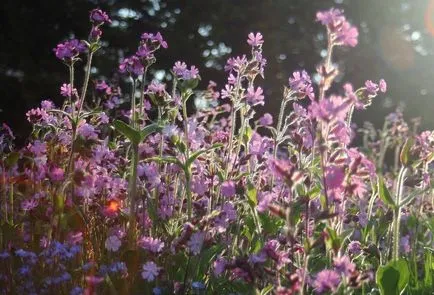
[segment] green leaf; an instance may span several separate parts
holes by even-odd
[[[260,295],[264,295],[271,294],[272,289],[273,291],[274,286],[270,284],[260,291]]]
[[[424,285],[428,286],[432,286],[433,282],[433,277],[434,277],[433,273],[434,267],[434,263],[433,258],[432,260],[433,255],[430,251],[426,251],[425,253],[424,270],[425,275],[424,276]]]
[[[152,162],[163,163],[175,164],[182,168],[184,167],[183,163],[178,159],[175,157],[153,157],[145,159],[145,161],[149,162],[154,161]]]
[[[411,137],[409,138],[408,138],[404,144],[400,154],[400,158],[401,164],[405,166],[409,166],[410,164],[410,157],[411,159],[410,150],[413,145],[414,141],[415,140]]]
[[[397,261],[390,261],[387,265],[379,267],[376,274],[376,281],[379,286],[382,295],[398,295],[403,293],[409,282],[410,274],[407,263],[404,259],[401,259]]]
[[[140,133],[140,141],[142,141],[148,137],[151,134],[155,132],[160,130],[160,126],[158,124],[154,123],[143,128]]]
[[[129,125],[124,122],[119,120],[115,120],[113,124],[116,130],[122,134],[126,137],[134,144],[139,144],[141,140],[142,137],[141,132],[133,128]]]
[[[13,166],[18,162],[20,155],[18,152],[13,152],[9,153],[5,160],[5,164],[7,168],[11,168]]]
[[[382,176],[381,175],[378,179],[378,187],[379,195],[382,201],[387,205],[392,208],[395,208],[396,206],[394,200],[393,200],[387,187],[384,182],[384,180]]]
[[[257,191],[254,185],[250,182],[247,185],[246,194],[248,198],[250,205],[254,207],[256,206],[258,202],[257,201]]]

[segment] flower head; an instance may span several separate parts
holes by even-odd
[[[292,91],[296,92],[297,96],[300,98],[308,97],[312,100],[314,99],[314,95],[313,90],[311,79],[307,72],[303,70],[302,72],[297,71],[293,73],[293,77],[289,77],[289,85]]]
[[[122,242],[121,241],[116,235],[111,235],[113,236],[108,237],[105,242],[105,248],[110,251],[115,252],[117,252],[121,246]]]
[[[335,271],[331,270],[322,270],[324,271],[319,272],[316,277],[313,283],[316,292],[322,294],[320,293],[329,292],[327,291],[335,292],[340,283],[341,278],[339,274]]]
[[[141,275],[143,279],[149,282],[151,282],[155,280],[159,273],[160,267],[157,266],[154,262],[150,261],[149,261],[142,266],[142,271]]]
[[[248,104],[253,106],[256,105],[261,104],[259,105],[264,105],[264,99],[263,90],[261,87],[257,87],[256,90],[255,90],[253,86],[252,86],[247,89],[246,98]]]
[[[250,46],[254,47],[262,45],[264,43],[262,34],[258,32],[256,33],[250,32],[252,33],[249,33],[247,42]]]
[[[90,21],[94,23],[96,25],[101,25],[105,23],[109,23],[110,24],[112,22],[108,14],[100,9],[93,9],[90,13]]]
[[[53,50],[55,53],[56,57],[62,60],[70,60],[78,56],[78,55],[86,50],[86,46],[83,42],[76,39],[73,39],[66,41],[57,45]]]
[[[330,10],[317,12],[316,19],[322,24],[326,26],[330,35],[332,41],[335,45],[339,45],[353,47],[357,46],[358,40],[358,32],[357,28],[352,26],[346,19],[344,15],[342,10],[331,8]]]
[[[144,73],[144,67],[141,62],[139,58],[135,55],[131,56],[131,57],[123,59],[119,66],[119,72],[123,73],[127,73],[134,76],[138,76]]]

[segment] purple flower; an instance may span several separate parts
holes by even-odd
[[[187,244],[191,253],[194,255],[198,255],[201,251],[203,244],[205,236],[205,233],[200,231],[195,233],[190,237],[190,239]]]
[[[351,241],[348,245],[348,251],[350,254],[357,255],[361,253],[361,243],[358,241]]]
[[[94,126],[87,123],[83,123],[78,129],[77,132],[78,134],[86,139],[97,139],[98,137],[99,130],[95,129],[95,127]]]
[[[45,110],[50,110],[55,108],[55,106],[53,102],[49,100],[43,100],[41,103],[41,108]]]
[[[350,276],[356,269],[356,267],[354,263],[352,263],[348,256],[341,256],[339,257],[335,257],[333,261],[336,271],[346,276]]]
[[[96,25],[101,25],[105,23],[109,23],[110,24],[112,22],[107,13],[103,11],[100,9],[93,9],[90,13],[90,21],[94,23]]]
[[[99,40],[102,35],[103,32],[102,31],[98,26],[93,26],[91,30],[90,35],[91,40],[95,40],[95,41]]]
[[[376,96],[379,90],[379,88],[378,84],[375,83],[370,80],[367,80],[365,83],[365,87],[368,94],[372,96]]]
[[[405,253],[406,254],[410,253],[411,251],[410,236],[408,235],[404,236],[402,236],[400,240],[400,247],[401,251]]]
[[[62,96],[67,97],[74,96],[72,95],[77,95],[77,90],[76,88],[72,88],[70,84],[68,84],[64,83],[61,87],[61,92],[60,92]]]
[[[199,71],[194,65],[190,67],[189,71],[187,65],[183,62],[177,61],[173,67],[172,70],[175,75],[180,79],[187,80],[198,79],[200,78],[199,73]]]
[[[254,47],[262,45],[264,43],[262,34],[258,32],[255,35],[252,31],[251,33],[249,33],[247,42],[250,46]]]
[[[62,60],[72,59],[78,56],[78,55],[86,50],[86,46],[83,42],[76,39],[73,39],[66,41],[63,43],[58,44],[53,50],[55,53],[56,57]]]
[[[340,167],[336,166],[333,165],[326,168],[325,179],[327,187],[327,189],[333,190],[334,189],[340,188],[343,183],[345,176],[344,170]]]
[[[248,104],[254,106],[260,104],[260,105],[264,105],[264,99],[263,90],[261,87],[257,87],[256,91],[253,86],[250,86],[247,90],[246,99]]]
[[[144,236],[146,237],[142,237],[138,242],[139,246],[151,252],[156,253],[161,252],[164,246],[164,242],[161,242],[161,240],[157,238],[148,237]]]
[[[110,251],[115,252],[117,252],[121,246],[122,242],[121,241],[116,235],[111,235],[113,236],[108,237],[105,242],[105,248]]]
[[[177,61],[173,67],[172,70],[177,76],[182,76],[185,70],[186,71],[187,69],[187,64],[186,66],[185,62]]]
[[[234,181],[230,180],[226,180],[228,181],[223,182],[220,189],[222,196],[227,197],[231,197],[235,195],[236,194],[236,190]]]
[[[49,173],[50,179],[53,181],[62,181],[64,178],[64,170],[62,168],[58,167],[55,167],[51,169]]]
[[[47,150],[46,143],[44,142],[38,141],[40,140],[35,140],[33,143],[28,145],[28,149],[36,156],[40,156],[45,154]]]
[[[266,113],[258,120],[260,125],[265,126],[269,126],[273,124],[273,118],[271,114],[267,113]]]
[[[143,45],[140,45],[136,53],[136,57],[137,56],[142,59],[150,59],[154,57],[153,52],[154,51],[145,44],[141,44]]]
[[[30,211],[34,209],[38,206],[38,200],[34,198],[33,198],[31,199],[30,199],[22,201],[21,206],[22,210],[25,211]]]
[[[131,57],[123,59],[119,66],[119,71],[122,73],[127,73],[134,76],[138,76],[144,73],[144,68],[139,58],[135,55],[131,56]]]
[[[159,273],[160,267],[157,266],[154,262],[150,261],[149,261],[142,266],[142,271],[141,275],[143,279],[149,282],[151,282],[155,280]]]
[[[335,292],[340,283],[340,276],[336,271],[330,270],[324,270],[320,272],[319,272],[316,277],[313,283],[316,292],[322,294],[320,293],[329,292],[327,291]]]
[[[358,41],[358,32],[357,28],[350,25],[343,14],[342,10],[331,8],[330,10],[317,12],[316,19],[322,24],[326,26],[328,30],[331,35],[331,41],[336,45],[340,45],[353,47],[357,45]]]
[[[141,36],[142,41],[149,42],[156,44],[166,49],[168,46],[167,42],[165,41],[164,40],[161,34],[162,33],[157,32],[157,34],[147,33],[143,33]]]
[[[358,29],[350,24],[349,22],[345,21],[342,25],[340,29],[336,34],[335,42],[339,45],[354,47],[358,44],[358,38],[359,32],[358,34]]]
[[[312,100],[314,99],[314,95],[313,90],[311,79],[307,72],[303,70],[301,73],[298,71],[294,72],[292,77],[289,78],[289,85],[292,91],[296,92],[296,93],[299,97],[300,98],[308,97]]]

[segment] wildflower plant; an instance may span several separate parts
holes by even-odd
[[[181,61],[174,63],[169,81],[152,81],[148,71],[158,60],[158,53],[169,46],[160,33],[142,33],[135,53],[121,61],[118,70],[130,87],[122,92],[118,84],[91,77],[92,62],[101,46],[102,28],[112,20],[105,12],[95,8],[90,14],[91,29],[87,40],[71,39],[58,44],[54,50],[55,55],[68,69],[69,79],[59,89],[65,100],[61,107],[46,99],[25,115],[34,129],[25,147],[15,147],[13,131],[4,123],[0,129],[1,252],[0,289],[2,294],[357,294],[429,294],[433,287],[433,212],[432,162],[434,158],[434,131],[418,132],[417,127],[406,124],[400,109],[388,116],[381,131],[367,123],[359,130],[352,128],[353,111],[364,110],[388,89],[385,80],[369,81],[358,87],[346,82],[338,93],[329,93],[340,68],[333,62],[333,51],[357,45],[358,31],[337,8],[317,13],[316,19],[328,30],[327,56],[316,68],[320,83],[315,84],[306,69],[295,70],[285,85],[277,118],[269,114],[257,118],[256,111],[269,101],[259,83],[265,77],[266,59],[263,54],[264,38],[260,33],[249,33],[247,42],[251,52],[228,59],[225,69],[228,82],[220,89],[212,80],[203,92],[197,89],[203,79],[197,67]],[[76,84],[76,65],[86,60],[82,87]],[[193,112],[187,107],[191,99],[203,101]],[[364,141],[360,148],[351,144],[358,133]],[[391,166],[385,160],[389,154],[395,157]]]

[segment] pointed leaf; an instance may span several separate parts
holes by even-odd
[[[376,277],[376,281],[380,288],[382,295],[392,295],[403,294],[403,293],[409,282],[410,274],[409,269],[407,263],[404,259],[401,259],[397,261],[390,261],[387,265],[379,267],[377,271]]]
[[[411,137],[409,138],[408,138],[404,144],[400,154],[400,160],[402,165],[406,166],[410,165],[410,157],[411,159],[410,150],[413,145],[414,141],[415,140]]]
[[[126,137],[134,144],[139,144],[141,139],[141,133],[137,130],[136,130],[129,125],[122,121],[118,120],[117,120],[115,121],[114,121],[113,125],[117,131],[124,135]]]
[[[257,201],[257,191],[254,185],[250,182],[249,182],[247,186],[246,193],[247,196],[250,204],[254,207],[256,206],[258,202]]]
[[[158,124],[154,123],[155,124],[151,124],[143,128],[140,133],[140,141],[142,141],[148,137],[151,134],[159,130],[160,128],[160,126]]]
[[[384,180],[382,176],[381,175],[378,179],[378,187],[379,195],[382,201],[387,205],[392,208],[393,208],[396,206],[394,201],[390,194],[390,193],[387,187],[384,182]]]

